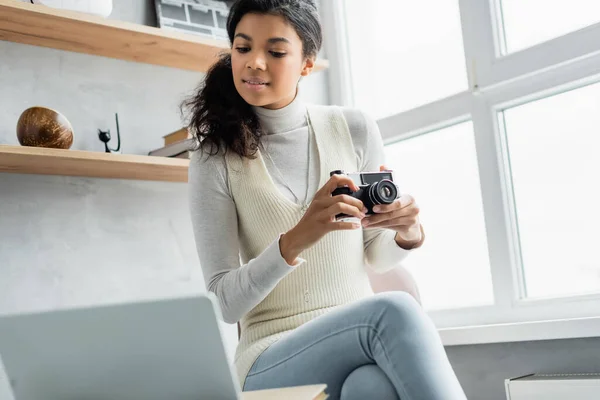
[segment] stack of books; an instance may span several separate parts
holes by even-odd
[[[329,397],[325,390],[328,385],[322,384],[318,385],[313,385],[293,387],[252,391],[243,392],[241,398],[243,400],[278,400],[282,399],[289,400],[325,400]]]
[[[151,151],[147,154],[152,156],[167,157],[182,158],[189,159],[189,151],[193,144],[193,139],[187,128],[183,128],[164,136],[163,135],[164,142],[164,146],[160,148]]]

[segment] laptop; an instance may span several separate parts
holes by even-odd
[[[135,400],[194,399],[229,400],[242,398],[236,376],[228,360],[218,321],[220,313],[213,293],[193,297],[99,306],[5,316],[0,317],[0,354],[15,400],[47,400],[118,399]]]

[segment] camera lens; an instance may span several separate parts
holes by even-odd
[[[373,204],[392,204],[397,197],[397,189],[393,182],[389,180],[385,179],[371,185],[369,189],[369,197]]]
[[[391,192],[392,193],[390,188],[386,186],[380,188],[380,192],[379,192],[381,197],[384,198],[388,198],[391,196]]]

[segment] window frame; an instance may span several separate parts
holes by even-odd
[[[446,345],[600,336],[600,294],[542,299],[523,299],[524,292],[517,227],[505,136],[497,114],[503,110],[600,81],[600,23],[596,24],[517,52],[503,54],[503,35],[498,25],[501,0],[458,0],[460,12],[469,90],[379,120],[378,124],[385,144],[393,143],[469,120],[473,123],[495,303],[487,306],[432,311],[428,313],[436,324]],[[322,9],[328,53],[331,64],[329,75],[331,103],[344,106],[353,106],[351,71],[343,0],[332,0]]]

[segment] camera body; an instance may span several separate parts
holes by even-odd
[[[344,194],[361,200],[367,209],[367,215],[374,214],[373,209],[374,205],[383,205],[390,204],[400,197],[400,193],[396,184],[394,183],[392,171],[370,172],[361,172],[346,174],[341,170],[330,171],[330,176],[337,175],[345,175],[351,178],[354,183],[359,187],[359,191],[354,191],[347,186],[338,188],[332,192],[332,196],[340,195]],[[338,214],[336,218],[343,218],[348,216],[344,214]]]

